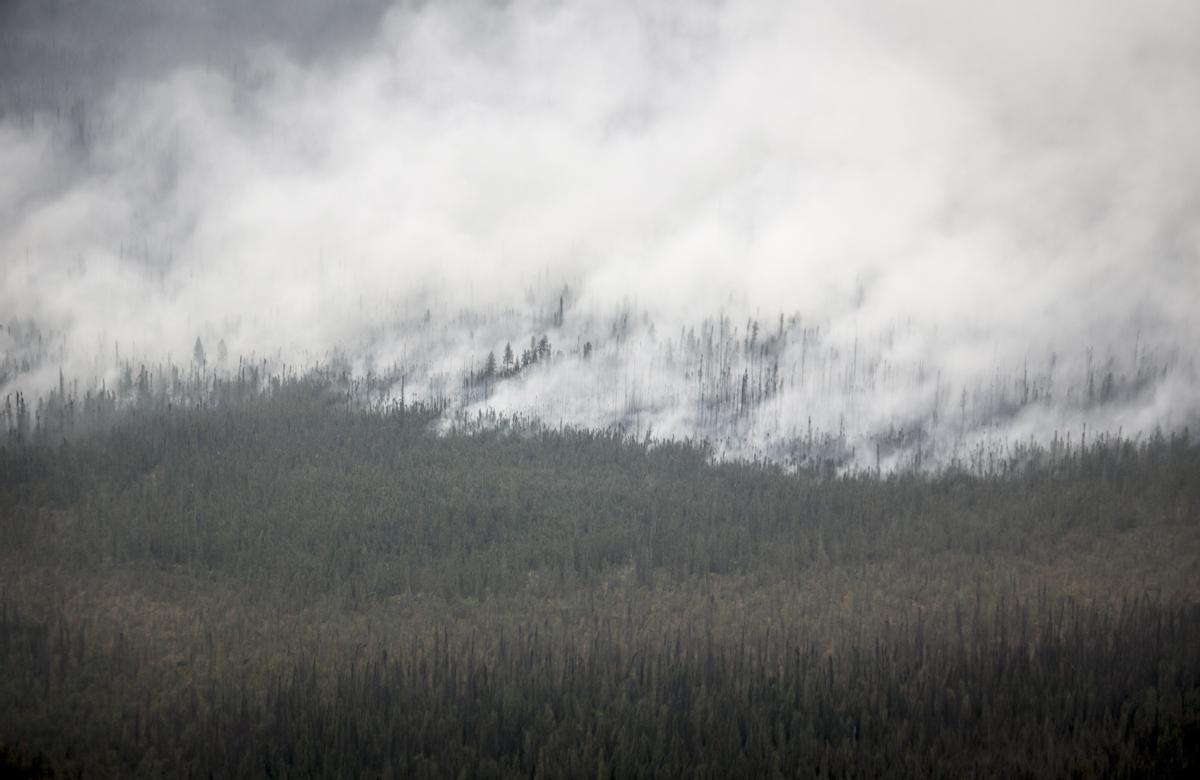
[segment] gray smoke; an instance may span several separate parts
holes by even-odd
[[[59,369],[90,382],[114,375],[117,360],[188,361],[194,341],[304,365],[346,352],[360,371],[403,363],[408,393],[450,394],[467,414],[485,409],[718,440],[723,453],[780,455],[811,428],[845,436],[857,459],[876,459],[874,442],[937,438],[968,449],[980,440],[1043,439],[1083,427],[1137,434],[1196,422],[1200,286],[1200,6],[1181,0],[989,4],[926,0],[897,3],[449,2],[385,7],[363,0],[333,14],[322,4],[55,3],[4,5],[0,132],[0,346],[9,356],[8,385],[36,391],[56,382]],[[553,353],[536,367],[464,391],[461,382],[510,343],[518,353],[545,334]],[[31,323],[52,342],[38,365],[20,366]]]

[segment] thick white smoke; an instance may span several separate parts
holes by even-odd
[[[452,390],[508,342],[520,351],[545,333],[561,357],[459,399],[465,408],[493,407],[585,424],[626,422],[667,435],[719,435],[733,453],[777,452],[767,439],[846,429],[854,438],[906,426],[957,440],[1005,421],[997,436],[1041,437],[1084,424],[1136,433],[1195,420],[1200,280],[1200,7],[1191,2],[991,4],[914,0],[897,4],[810,2],[717,3],[455,2],[400,7],[323,47],[315,27],[300,48],[263,33],[218,46],[221,19],[166,14],[161,24],[189,57],[158,50],[123,59],[108,80],[47,72],[48,97],[27,100],[32,78],[12,76],[0,129],[0,297],[12,385],[36,390],[58,376],[100,377],[120,359],[188,361],[194,340],[304,364],[344,348],[361,365],[410,363],[414,386]],[[40,367],[18,368],[29,322],[53,340]],[[713,341],[742,348],[715,360],[701,333],[729,324]],[[58,22],[9,33],[53,39]],[[754,413],[741,413],[744,373]],[[79,101],[70,83],[98,84]]]

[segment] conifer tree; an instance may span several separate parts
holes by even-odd
[[[206,354],[201,339],[197,336],[193,349],[193,360],[200,369],[204,369],[206,364]]]

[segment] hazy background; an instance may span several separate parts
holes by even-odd
[[[863,440],[906,425],[958,440],[1044,437],[1085,426],[1135,433],[1194,424],[1200,416],[1195,345],[1200,329],[1200,5],[1188,0],[1013,2],[582,2],[283,3],[9,0],[0,2],[0,336],[7,387],[36,392],[57,382],[59,368],[87,382],[113,375],[120,360],[190,362],[194,341],[304,365],[343,351],[359,370],[402,364],[409,396],[451,392],[493,352],[546,335],[556,358],[456,401],[461,409],[534,413],[555,423],[625,424],[660,435],[713,435],[730,454],[779,454],[771,440],[804,434],[809,424]],[[780,387],[747,412],[705,416],[703,400],[773,374]],[[23,368],[33,324],[49,358]],[[713,359],[702,337],[707,327],[731,349]]]

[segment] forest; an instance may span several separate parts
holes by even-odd
[[[374,408],[417,403],[439,414],[441,428],[482,428],[506,419],[543,420],[578,428],[620,430],[640,438],[695,441],[723,460],[768,460],[795,470],[823,466],[854,470],[977,468],[1015,456],[1031,445],[1052,449],[1072,437],[1147,437],[1158,431],[1179,432],[1198,420],[1191,393],[1178,394],[1198,377],[1195,357],[1172,341],[1135,340],[1127,349],[1089,347],[1069,352],[1031,350],[1018,362],[989,362],[969,372],[936,355],[897,357],[907,339],[920,339],[912,326],[891,325],[872,333],[831,332],[830,322],[796,313],[736,320],[722,312],[677,326],[628,303],[600,313],[580,311],[569,287],[502,310],[474,311],[428,300],[428,306],[393,302],[371,311],[371,329],[352,342],[321,353],[310,350],[236,351],[219,334],[192,335],[184,355],[175,358],[134,342],[119,342],[72,356],[65,335],[20,318],[0,324],[0,386],[6,393],[0,428],[61,431],[71,428],[85,405],[114,410],[130,405],[207,403],[266,389],[282,380],[319,374],[357,405]]]
[[[715,462],[704,445],[508,418],[446,429],[439,409],[418,402],[373,404],[334,371],[212,384],[202,398],[117,403],[70,397],[40,404],[39,419],[9,428],[0,457],[0,764],[18,776],[722,777],[726,776],[935,777],[1190,776],[1200,762],[1200,450],[1186,433],[1030,446],[978,467],[877,471],[782,467],[769,461]]]
[[[1200,133],[1200,4],[1193,0],[1010,2],[467,0],[0,0],[0,778],[876,778],[1200,778]]]

